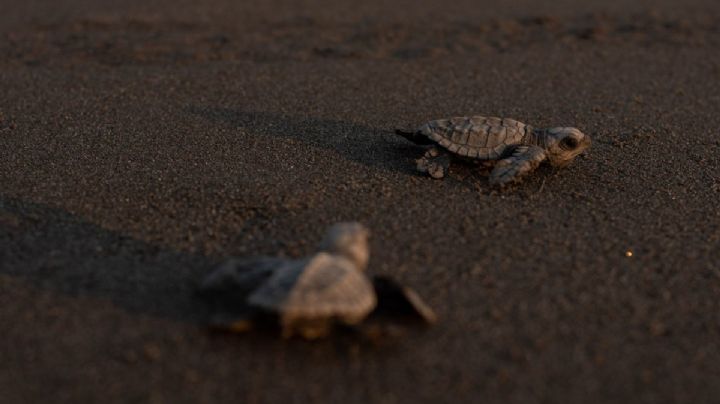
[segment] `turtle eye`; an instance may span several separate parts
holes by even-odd
[[[572,137],[565,137],[561,142],[561,147],[566,150],[571,150],[575,149],[578,145],[578,141],[576,138]]]

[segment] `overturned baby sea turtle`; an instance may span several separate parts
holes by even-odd
[[[270,257],[260,257],[245,259],[231,259],[221,265],[204,280],[200,288],[201,295],[214,302],[218,312],[213,325],[233,331],[244,331],[259,323],[279,325],[284,337],[299,336],[310,339],[327,336],[335,325],[358,326],[372,313],[381,312],[399,314],[409,314],[428,323],[435,322],[435,314],[414,291],[388,278],[377,277],[372,280],[364,273],[369,260],[368,230],[360,223],[338,223],[328,230],[316,253],[302,259],[289,259]]]
[[[431,146],[422,157],[416,161],[418,171],[428,173],[431,177],[439,179],[447,175],[452,158],[481,161],[486,165],[493,167],[489,180],[491,184],[501,186],[517,181],[537,168],[542,162],[547,161],[554,167],[565,167],[591,145],[591,138],[573,127],[535,128],[512,119],[478,116],[434,120],[426,123],[413,132],[397,130],[396,133],[417,144]]]

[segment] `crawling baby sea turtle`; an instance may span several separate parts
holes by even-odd
[[[359,223],[339,223],[330,228],[320,246],[319,252],[305,258],[296,260],[270,257],[261,257],[242,260],[229,260],[208,276],[201,286],[201,293],[219,303],[223,312],[218,325],[236,331],[242,331],[258,320],[272,320],[281,327],[283,335],[287,337],[298,335],[310,339],[326,336],[334,324],[353,326],[363,321],[378,305],[378,291],[384,294],[379,301],[399,303],[405,310],[409,307],[419,316],[428,321],[434,320],[434,314],[413,291],[382,279],[371,281],[365,273],[369,258],[368,236],[370,232]],[[390,293],[393,298],[385,298]]]
[[[434,120],[423,125],[413,132],[397,130],[396,133],[417,144],[431,146],[417,162],[417,169],[435,178],[442,178],[447,174],[452,156],[468,159],[480,160],[494,167],[490,175],[490,183],[494,185],[503,185],[518,180],[538,167],[542,161],[547,161],[553,166],[562,167],[568,164],[591,145],[591,138],[575,128],[561,127],[541,129],[532,127],[512,119],[492,117],[474,116]]]

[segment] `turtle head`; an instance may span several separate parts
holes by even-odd
[[[591,143],[590,137],[586,135],[576,128],[570,127],[557,127],[555,128],[550,128],[545,131],[545,137],[544,141],[548,158],[552,165],[558,167],[563,167],[571,163],[573,159],[590,147]]]
[[[330,253],[340,255],[348,259],[356,265],[358,269],[365,270],[369,260],[369,251],[368,240],[370,233],[368,229],[360,223],[354,222],[336,223],[328,229],[320,245],[320,250]]]

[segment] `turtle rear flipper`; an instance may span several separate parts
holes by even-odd
[[[420,159],[416,160],[416,167],[418,171],[429,174],[432,178],[441,179],[446,176],[449,171],[451,160],[450,155],[446,152],[436,147],[431,147]]]
[[[437,316],[433,310],[425,303],[415,291],[408,287],[400,285],[397,281],[385,276],[374,276],[373,283],[378,299],[377,313],[381,314],[406,316],[420,320],[427,324],[433,324],[437,322]]]

